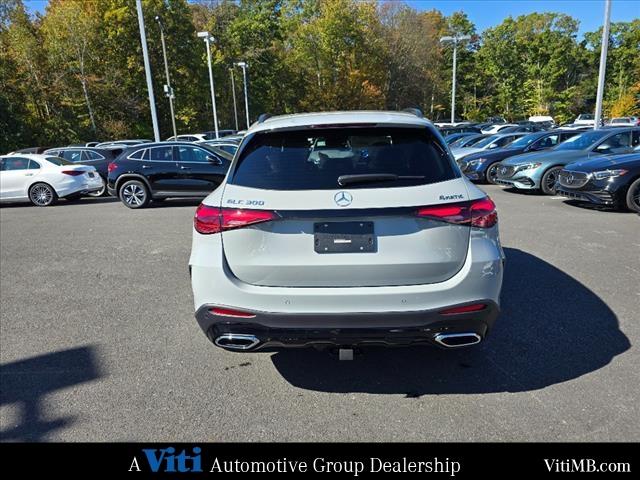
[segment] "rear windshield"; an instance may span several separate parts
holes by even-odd
[[[74,165],[74,163],[59,157],[48,156],[47,155],[46,160],[58,166],[70,165]]]
[[[409,128],[373,128],[308,129],[297,131],[258,133],[243,150],[230,183],[236,185],[262,189],[281,190],[328,190],[342,188],[338,181],[339,177],[345,175],[370,175],[387,174],[398,178],[349,184],[348,188],[378,188],[423,185],[449,180],[458,177],[447,155],[427,129]]]

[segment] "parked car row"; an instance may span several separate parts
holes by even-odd
[[[171,197],[204,196],[218,185],[224,176],[242,138],[235,131],[219,130],[218,134],[233,133],[227,136],[215,139],[215,132],[211,140],[205,135],[192,139],[156,143],[146,139],[117,140],[105,142],[90,142],[54,148],[44,148],[36,147],[17,151],[2,157],[2,183],[0,187],[0,201],[29,201],[38,206],[53,205],[60,197],[71,201],[84,195],[97,197],[111,194],[118,197],[129,208],[143,208],[153,201],[159,201]],[[51,165],[75,167],[55,170]],[[33,194],[35,190],[47,193],[44,197]],[[70,183],[68,176],[78,176]],[[78,171],[87,172],[83,177]]]
[[[473,181],[498,184],[515,189],[537,191],[549,195],[557,194],[593,203],[640,212],[639,192],[640,184],[640,128],[618,127],[584,131],[561,129],[534,133],[522,136],[510,143],[493,149],[477,149],[493,137],[486,137],[472,147],[463,147],[452,150],[462,172]]]
[[[61,198],[73,199],[80,195],[100,196],[110,194],[117,197],[129,208],[143,208],[151,203],[174,197],[202,197],[222,182],[243,136],[231,135],[220,138],[200,141],[166,141],[157,143],[142,139],[106,142],[93,146],[79,145],[47,149],[42,155],[18,154],[3,157],[3,172],[15,172],[3,175],[2,200],[28,199],[38,206],[46,206]],[[522,190],[534,190],[546,194],[559,194],[616,207],[638,210],[634,184],[636,177],[633,167],[634,156],[627,158],[640,145],[640,128],[616,127],[585,131],[563,128],[550,130],[489,134],[473,132],[457,132],[444,137],[462,172],[472,181],[492,183]],[[55,158],[59,165],[86,167],[86,176],[75,180],[88,180],[90,171],[92,180],[59,192],[58,181],[52,179],[50,201],[35,201],[30,191],[33,185],[44,181],[40,174],[46,170],[48,175],[54,173],[46,168]],[[624,162],[627,166],[614,175],[596,170],[588,180],[580,173],[573,173],[574,184],[566,172],[586,172],[590,166],[589,161],[595,158],[594,165],[601,165],[611,155],[614,162]],[[315,151],[309,156],[319,165],[324,162],[324,149],[334,150],[337,146],[317,144],[310,147]],[[591,179],[604,179],[610,187],[605,192]],[[60,177],[63,184],[68,185],[68,178]],[[15,177],[20,177],[23,181],[20,187]],[[340,146],[347,152],[352,146]],[[13,159],[4,163],[4,157]],[[573,170],[577,164],[581,170]]]

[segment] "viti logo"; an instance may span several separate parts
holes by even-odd
[[[352,202],[353,198],[351,194],[347,192],[343,191],[339,191],[341,192],[336,193],[334,197],[334,201],[338,206],[343,207],[349,206]]]
[[[183,450],[179,453],[172,447],[161,449],[143,449],[144,457],[146,459],[149,469],[153,472],[169,472],[173,473],[196,472],[202,472],[201,461],[201,448],[197,447],[193,447],[191,454],[187,454],[187,450]],[[129,471],[143,471],[136,457],[134,457],[131,465]]]

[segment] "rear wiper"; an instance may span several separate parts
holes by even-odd
[[[404,179],[413,180],[420,180],[426,178],[423,176],[404,176],[388,173],[381,173],[377,174],[363,174],[343,175],[338,178],[338,185],[345,186],[349,184],[362,183],[371,183],[389,181],[406,180]]]

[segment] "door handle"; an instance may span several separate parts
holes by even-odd
[[[183,170],[190,170],[191,168],[192,167],[180,166],[180,169]]]
[[[145,169],[152,168],[152,166],[146,165],[142,165],[142,168]]]
[[[32,173],[25,173],[25,176],[29,177],[35,175]]]

